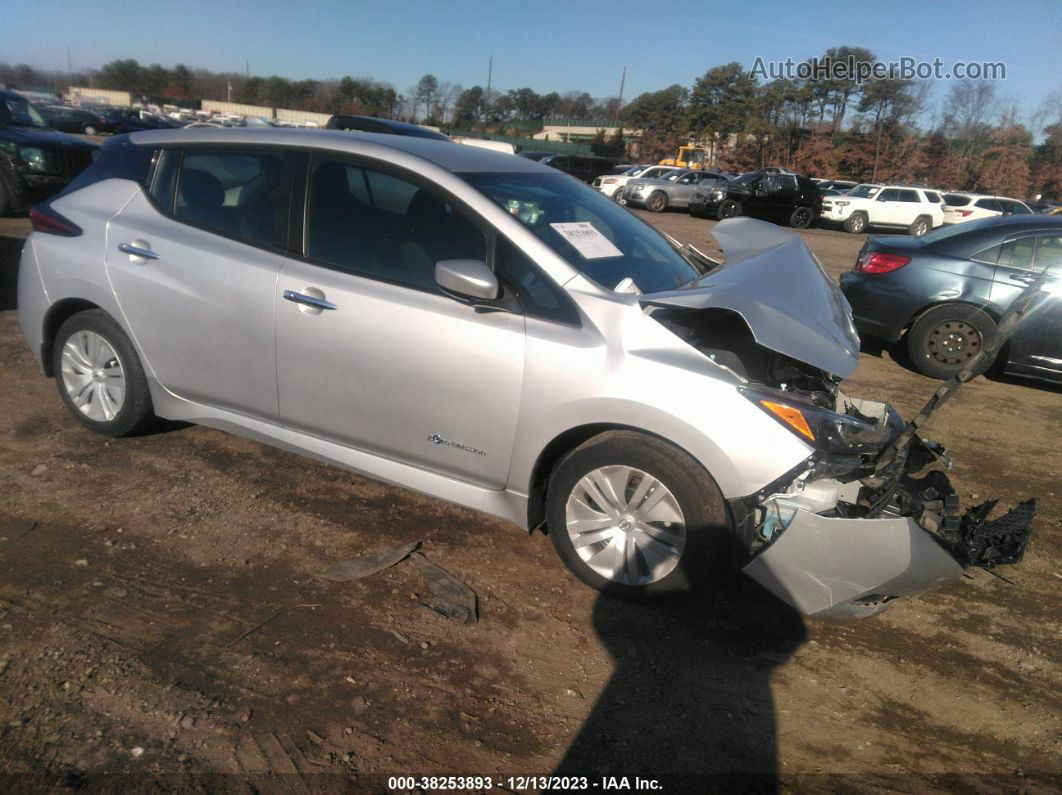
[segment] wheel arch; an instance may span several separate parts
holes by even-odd
[[[712,475],[691,452],[663,436],[643,428],[619,423],[604,422],[580,425],[565,430],[548,442],[539,454],[534,465],[529,486],[527,508],[528,530],[532,532],[546,522],[546,499],[549,480],[557,464],[570,452],[591,439],[606,433],[621,431],[635,433],[654,438],[683,452],[699,465],[701,470],[718,488],[718,484]]]
[[[62,325],[67,319],[80,312],[89,310],[102,309],[99,305],[83,298],[65,298],[58,301],[49,308],[44,318],[42,330],[42,340],[40,353],[42,366],[46,376],[54,377],[54,369],[52,365],[55,336]]]
[[[999,308],[991,304],[980,304],[963,297],[952,299],[943,299],[924,304],[912,313],[901,328],[901,337],[905,335],[919,318],[928,312],[941,306],[954,305],[960,305],[980,310],[990,317],[994,322],[998,322],[1002,313]]]

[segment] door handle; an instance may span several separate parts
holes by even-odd
[[[339,309],[337,305],[322,298],[297,292],[292,290],[284,290],[283,294],[283,298],[289,301],[322,310],[334,310]]]
[[[1011,280],[1023,283],[1029,285],[1038,280],[1039,276],[1032,274],[1021,274],[1013,273],[1008,276]]]
[[[118,243],[118,250],[129,255],[149,260],[158,260],[160,255],[147,248],[142,246],[125,243]],[[142,241],[134,241],[139,244]]]

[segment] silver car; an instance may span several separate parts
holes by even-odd
[[[580,580],[607,593],[635,597],[688,589],[710,565],[737,550],[746,573],[808,615],[863,615],[985,562],[983,522],[959,521],[953,493],[938,468],[921,480],[909,474],[944,455],[919,439],[887,405],[845,396],[837,385],[857,364],[858,342],[847,303],[798,237],[758,220],[734,219],[714,229],[729,258],[725,267],[669,239],[593,189],[528,159],[421,138],[328,131],[196,129],[145,132],[114,139],[65,193],[35,211],[19,274],[18,305],[22,331],[75,419],[109,437],[138,433],[158,417],[197,423],[265,442],[506,519],[523,529],[545,529],[562,559]],[[1017,534],[1012,548],[994,564],[1020,558]]]
[[[653,212],[663,212],[670,208],[683,209],[688,208],[691,199],[702,181],[725,179],[723,175],[717,172],[708,170],[686,170],[655,179],[645,179],[637,178],[629,181],[624,188],[620,203],[638,207],[643,207]]]

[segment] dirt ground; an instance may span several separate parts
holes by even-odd
[[[978,379],[933,418],[925,434],[946,444],[957,462],[952,476],[964,500],[1042,498],[1026,561],[1005,571],[1011,585],[980,571],[927,595],[902,600],[879,617],[850,623],[805,620],[741,577],[723,574],[702,593],[678,603],[635,607],[599,599],[565,572],[545,536],[217,431],[172,425],[141,438],[110,440],[92,434],[68,418],[51,381],[41,375],[17,328],[14,286],[25,220],[0,221],[0,609],[0,771],[16,784],[118,787],[153,779],[166,788],[387,791],[389,775],[491,775],[497,788],[521,789],[503,776],[558,773],[589,777],[591,791],[624,774],[661,779],[670,791],[741,790],[1056,791],[1062,786],[1062,680],[1059,663],[1062,509],[1059,390],[1045,385]],[[463,627],[424,609],[425,585],[410,561],[354,584],[325,583],[315,575],[335,561],[419,539],[425,555],[475,588],[482,619]],[[884,353],[865,353],[847,391],[888,400],[909,416],[936,385]],[[817,228],[802,234],[833,276],[849,267],[863,238]],[[673,213],[648,219],[681,240],[710,247],[712,223]]]

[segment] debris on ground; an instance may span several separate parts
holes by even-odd
[[[419,540],[387,549],[380,552],[337,563],[317,575],[322,579],[334,582],[344,582],[360,579],[391,567],[404,560],[420,546]]]
[[[434,603],[423,605],[445,617],[463,624],[472,624],[478,620],[476,594],[472,589],[445,570],[430,561],[417,551],[410,556],[431,590]]]

